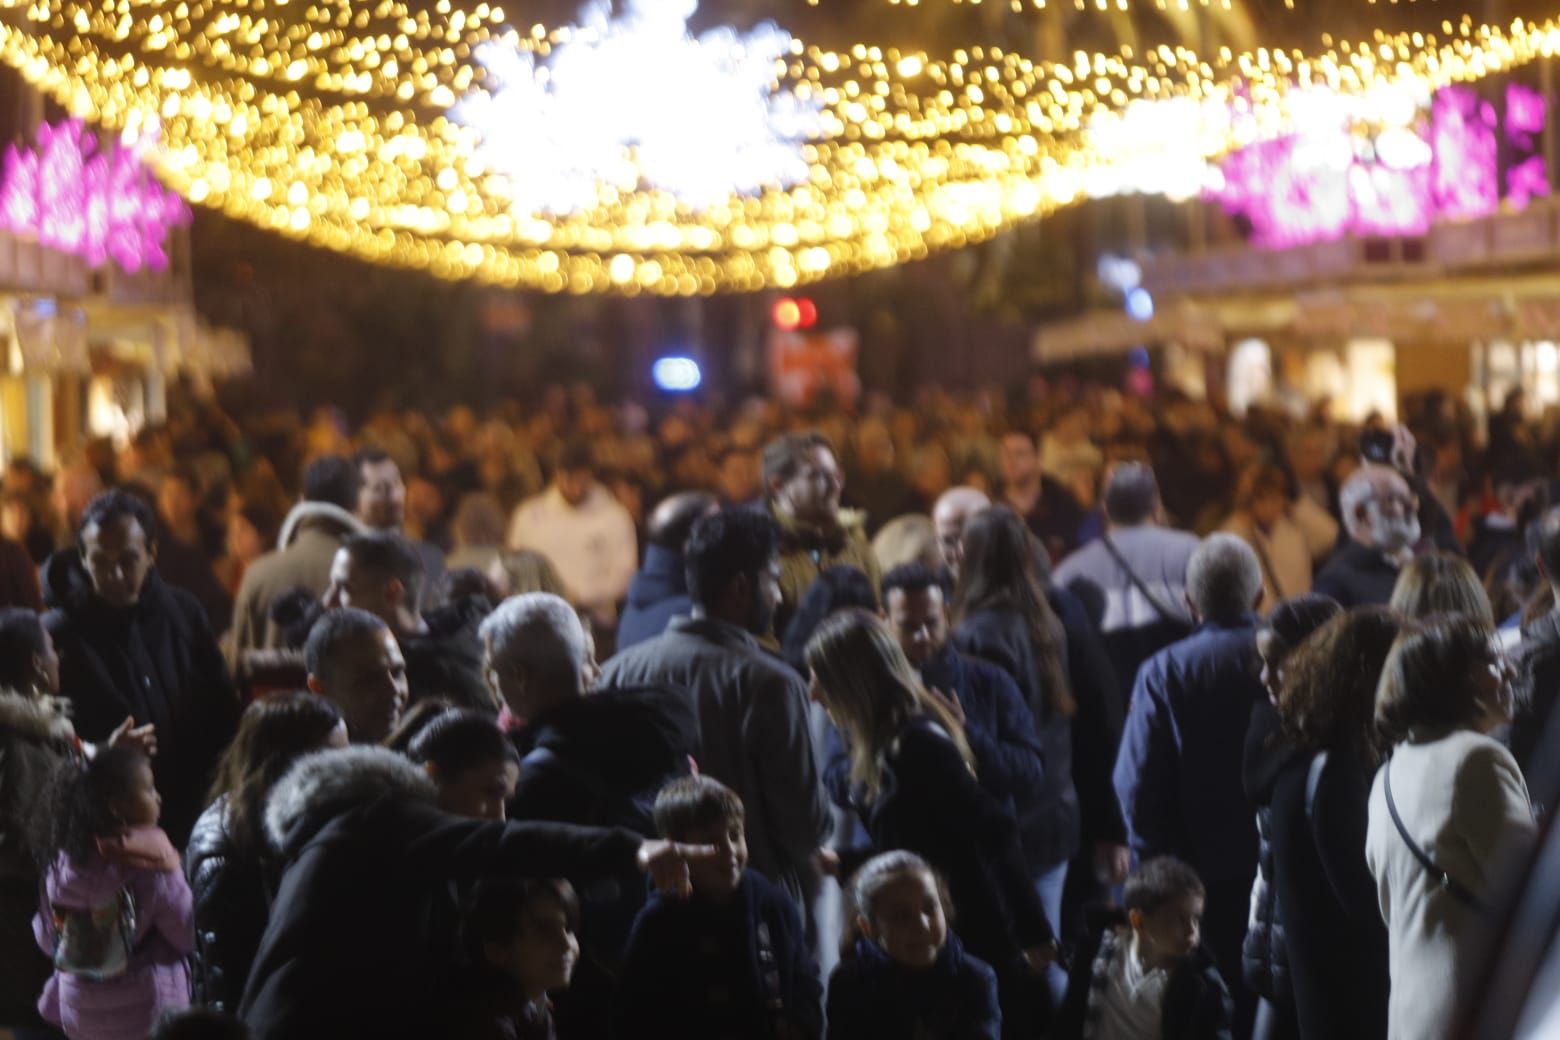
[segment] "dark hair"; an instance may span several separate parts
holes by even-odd
[[[453,779],[481,765],[497,761],[520,761],[516,750],[493,718],[486,714],[471,710],[447,709],[433,716],[411,740],[406,752],[410,759],[419,764],[432,763],[442,780]]]
[[[779,552],[780,529],[769,513],[749,508],[728,508],[702,518],[694,525],[685,549],[685,567],[688,589],[692,603],[706,607],[713,605],[735,576],[759,574]]]
[[[589,441],[581,437],[572,437],[565,441],[557,455],[556,472],[575,472],[592,469],[595,461],[592,446]]]
[[[838,565],[824,570],[806,589],[786,627],[781,643],[781,656],[803,675],[807,674],[804,659],[806,645],[820,624],[836,611],[848,608],[858,608],[874,612],[879,609],[879,602],[868,575],[854,566]]]
[[[237,513],[254,528],[264,546],[270,546],[275,543],[280,525],[278,518],[272,509],[262,504],[246,504]]]
[[[132,520],[140,525],[149,546],[156,545],[158,530],[153,510],[144,499],[124,488],[113,488],[94,497],[84,511],[78,529],[78,539],[82,539],[87,529],[95,525],[100,529],[122,519]]]
[[[486,601],[489,608],[497,605],[504,598],[491,578],[481,569],[474,567],[463,567],[450,570],[446,576],[449,603],[456,603],[470,599],[480,599]]]
[[[1123,908],[1129,912],[1136,910],[1148,917],[1180,899],[1190,896],[1206,898],[1206,890],[1196,871],[1183,861],[1169,856],[1161,856],[1148,861],[1127,879],[1123,895]]]
[[[1415,558],[1402,568],[1394,585],[1390,603],[1393,609],[1409,618],[1420,618],[1444,614],[1464,616],[1493,628],[1496,620],[1487,592],[1470,564],[1459,556],[1445,552],[1431,552]]]
[[[1115,465],[1106,481],[1102,496],[1104,512],[1110,522],[1125,526],[1139,525],[1151,518],[1160,501],[1160,493],[1153,470],[1145,463],[1128,461]]]
[[[387,461],[394,462],[393,456],[382,448],[375,446],[369,446],[359,449],[352,458],[352,465],[360,474],[364,466],[381,464]]]
[[[235,736],[221,757],[208,799],[211,803],[226,795],[225,827],[236,848],[242,852],[256,852],[264,847],[262,820],[265,801],[272,787],[301,755],[320,749],[343,719],[337,707],[328,700],[305,691],[279,693],[255,701],[243,712]]]
[[[1555,506],[1544,512],[1537,523],[1536,554],[1543,566],[1548,583],[1560,583],[1560,506]]]
[[[404,755],[408,753],[412,743],[435,719],[444,713],[455,709],[453,702],[443,697],[427,697],[414,702],[402,714],[396,726],[382,742],[383,746]]]
[[[740,798],[733,790],[711,777],[702,774],[677,778],[663,787],[656,797],[653,813],[657,832],[663,839],[687,842],[693,829],[718,825],[742,824],[745,820],[745,808]]]
[[[87,860],[96,855],[96,839],[112,834],[122,826],[109,804],[128,791],[140,768],[150,765],[150,760],[138,749],[127,746],[104,746],[91,759],[67,765],[56,772],[52,793],[52,813],[38,813],[41,830],[35,846],[38,852],[40,869],[46,869],[61,852],[77,860]]]
[[[1247,470],[1240,479],[1237,496],[1238,504],[1243,508],[1249,508],[1258,500],[1268,495],[1276,494],[1288,499],[1291,493],[1290,481],[1283,469],[1271,464],[1258,464]]]
[[[146,1040],[249,1040],[252,1035],[244,1024],[227,1013],[208,1007],[190,1007],[167,1013],[159,1021],[148,1035]]]
[[[921,592],[935,587],[941,590],[947,599],[949,595],[947,571],[939,572],[922,563],[913,562],[899,565],[890,570],[883,578],[881,584],[883,599],[886,604],[888,592],[896,590],[909,594]]]
[[[681,554],[694,526],[698,520],[712,512],[718,505],[718,500],[708,492],[697,491],[676,494],[658,503],[651,513],[647,527],[647,538],[650,543]]]
[[[357,608],[344,607],[325,611],[312,625],[304,647],[305,666],[308,674],[325,677],[327,666],[339,646],[354,638],[365,635],[377,636],[389,627],[376,615]]]
[[[537,879],[517,880],[506,879],[478,881],[467,907],[462,927],[465,948],[472,964],[486,964],[485,947],[489,944],[506,944],[517,938],[528,923],[526,912],[537,903],[549,903],[563,910],[570,931],[578,931],[580,919],[579,899],[568,881],[560,879]]]
[[[1279,692],[1278,708],[1286,734],[1301,751],[1329,750],[1355,754],[1368,768],[1378,765],[1383,749],[1375,721],[1375,696],[1386,659],[1403,626],[1403,619],[1388,609],[1369,605],[1335,616],[1294,649],[1285,668]]]
[[[1272,608],[1262,628],[1291,650],[1301,644],[1310,636],[1342,611],[1341,605],[1329,596],[1314,593],[1285,599]]]
[[[1010,507],[997,505],[969,519],[963,535],[964,560],[953,602],[953,616],[957,625],[984,609],[1015,613],[1022,618],[1031,640],[1043,690],[1025,692],[1030,697],[1043,697],[1043,704],[1030,703],[1038,724],[1042,707],[1049,716],[1071,717],[1076,711],[1063,658],[1063,649],[1055,633],[1059,623],[1042,588],[1032,541],[1024,523]]]
[[[13,607],[0,610],[0,688],[18,691],[27,690],[34,676],[34,659],[45,653],[45,631],[40,616],[30,609]]]
[[[388,531],[376,531],[349,536],[342,544],[356,568],[360,567],[383,580],[399,580],[405,589],[407,607],[415,613],[420,612],[424,588],[425,566],[421,557],[407,539],[396,533]]]
[[[820,431],[810,431],[784,434],[772,440],[765,446],[762,457],[762,474],[766,497],[772,493],[771,486],[774,479],[783,481],[789,479],[801,465],[806,454],[819,447],[834,453],[833,443]]]
[[[303,474],[303,497],[306,501],[329,503],[350,512],[355,508],[362,481],[360,468],[355,462],[337,454],[325,454],[310,463]]]
[[[1385,739],[1395,743],[1415,734],[1438,734],[1464,727],[1479,716],[1481,709],[1471,695],[1470,682],[1474,669],[1494,659],[1493,629],[1464,616],[1438,616],[1407,624],[1389,652],[1375,697],[1375,720]]]

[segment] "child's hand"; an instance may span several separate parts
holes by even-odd
[[[688,845],[665,841],[656,840],[643,842],[637,855],[638,867],[648,873],[658,892],[680,899],[687,899],[692,893],[689,861],[715,859],[721,852],[713,845]]]
[[[136,748],[149,757],[157,755],[157,741],[154,724],[149,724],[135,728],[133,717],[127,717],[109,736],[105,743],[105,747],[129,747]]]

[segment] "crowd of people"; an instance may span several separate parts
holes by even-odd
[[[193,399],[122,447],[96,441],[51,474],[14,458],[0,495],[0,1021],[17,1038],[187,1036],[725,1037],[1412,1040],[1449,1036],[1501,863],[1536,832],[1527,786],[1560,685],[1560,506],[1551,507],[1554,450],[1514,398],[1477,449],[1470,416],[1447,397],[1412,402],[1407,424],[1350,426],[1257,409],[1240,418],[1174,394],[1145,399],[1096,385],[1035,386],[1020,400],[926,392],[909,408],[870,398],[857,410],[676,405],[657,417],[575,386],[487,416],[385,411],[351,432],[334,412],[234,420]]]

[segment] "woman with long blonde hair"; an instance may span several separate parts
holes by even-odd
[[[851,806],[861,817],[874,847],[849,851],[840,857],[853,865],[874,852],[905,848],[922,856],[947,878],[957,912],[956,932],[972,954],[990,964],[999,976],[1005,1036],[1032,1035],[1044,1025],[1047,992],[1042,970],[1054,958],[1055,940],[1025,866],[1012,814],[977,783],[974,762],[960,722],[923,686],[898,643],[873,614],[860,610],[845,610],[825,619],[807,646],[804,659],[811,674],[811,697],[823,706],[847,741],[851,764]]]

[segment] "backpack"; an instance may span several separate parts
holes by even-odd
[[[85,908],[50,905],[50,918],[54,932],[53,963],[56,971],[98,981],[119,977],[126,971],[134,951],[137,926],[137,908],[134,896],[126,886],[101,903]]]

